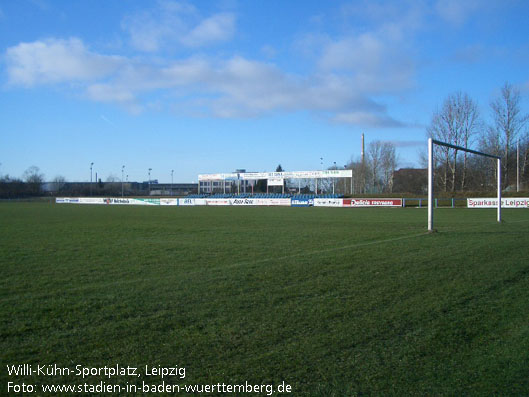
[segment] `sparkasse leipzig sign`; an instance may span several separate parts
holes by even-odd
[[[497,208],[498,204],[498,198],[467,198],[467,208]],[[501,208],[529,208],[529,198],[501,198]]]

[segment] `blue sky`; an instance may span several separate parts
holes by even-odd
[[[319,169],[322,156],[325,167],[344,164],[360,155],[360,136],[364,132],[367,143],[376,140],[395,142],[401,166],[418,165],[418,153],[425,148],[425,129],[432,115],[447,95],[463,90],[478,102],[484,121],[489,121],[489,105],[505,82],[510,82],[522,92],[522,109],[528,111],[529,77],[529,2],[509,0],[353,1],[255,1],[229,0],[192,2],[127,0],[84,1],[40,0],[0,0],[0,174],[19,178],[28,167],[36,164],[50,181],[59,174],[70,181],[90,180],[90,162],[103,180],[112,175],[120,179],[122,164],[130,181],[145,181],[150,167],[152,178],[168,183],[173,169],[175,182],[195,182],[199,173],[230,172],[240,167],[252,171],[274,171],[278,163],[290,171]]]

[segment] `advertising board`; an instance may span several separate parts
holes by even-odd
[[[267,181],[268,186],[283,186],[284,182],[284,179],[282,178],[269,178]]]
[[[161,203],[159,198],[115,198],[109,197],[105,198],[97,197],[86,197],[74,198],[56,197],[56,203],[64,203],[87,204],[97,204],[120,205],[160,205]],[[169,204],[172,205],[177,205],[177,204]],[[171,200],[170,198],[165,200]],[[172,199],[176,202],[176,199]]]
[[[238,179],[239,174],[235,173],[217,173],[213,174],[202,174],[198,175],[198,180],[201,181],[216,181],[230,179]]]
[[[291,206],[291,199],[289,198],[245,198],[243,199],[230,199],[230,205],[236,205],[257,206]]]
[[[391,198],[365,198],[360,199],[344,199],[343,205],[346,207],[402,207],[403,203],[403,199]]]
[[[290,198],[222,198],[213,198],[209,199],[201,199],[205,202],[202,205],[215,206],[226,206],[230,205],[237,206],[290,206],[291,202]],[[180,205],[201,205],[197,203],[198,199],[185,199],[186,203],[182,204],[182,199],[180,199]],[[191,202],[187,200],[194,200]]]
[[[160,205],[160,199],[156,198],[150,199],[152,198],[106,198],[102,200],[104,200],[105,204],[114,205]]]
[[[316,207],[342,207],[343,205],[343,199],[337,198],[315,198],[314,200],[314,204],[312,204]]]
[[[178,205],[181,206],[185,206],[206,205],[206,200],[202,198],[179,198],[178,201]]]
[[[301,199],[297,198],[293,198],[292,200],[291,198],[291,206],[296,207],[306,207],[313,206],[314,204],[314,199],[310,199],[306,198]]]
[[[178,206],[178,199],[174,198],[175,199],[165,198],[161,198],[160,201],[160,205]]]
[[[230,200],[226,198],[222,199],[223,198],[216,198],[214,199],[205,199],[206,206],[207,205],[212,206],[222,206],[231,205]]]
[[[497,208],[498,204],[497,198],[467,198],[467,208]],[[501,204],[502,208],[529,208],[529,198],[501,198]]]
[[[106,204],[104,198],[96,197],[80,197],[82,198],[78,198],[78,203],[83,204]]]
[[[60,197],[59,197],[56,198],[56,203],[79,203],[79,198]]]
[[[294,171],[272,172],[261,172],[227,173],[205,174],[198,174],[198,181],[216,181],[230,179],[255,180],[267,179],[267,180],[279,178],[282,179],[302,179],[325,178],[352,178],[352,170],[322,170],[320,171]]]

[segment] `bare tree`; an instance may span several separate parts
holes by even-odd
[[[465,93],[459,92],[448,96],[445,100],[441,109],[433,114],[431,123],[427,130],[428,135],[433,138],[453,145],[466,147],[470,146],[477,132],[479,124],[479,113],[476,103]],[[448,191],[448,183],[450,179],[450,189],[455,192],[457,184],[456,181],[458,173],[458,150],[446,147],[435,148],[442,153],[443,162],[442,184],[445,191]],[[467,156],[465,151],[463,163],[463,171],[461,179],[461,188],[464,188],[466,183],[467,163]],[[438,163],[436,167],[440,167]]]
[[[25,171],[23,175],[23,179],[26,183],[28,187],[28,192],[32,195],[37,195],[41,193],[42,185],[44,181],[44,174],[41,173],[39,167],[35,166],[31,166]]]
[[[379,174],[382,162],[382,151],[383,143],[377,140],[370,143],[368,147],[368,157],[369,167],[371,171],[372,183],[373,190],[376,191],[377,189],[377,185],[379,181]]]
[[[517,138],[529,121],[528,115],[522,115],[520,108],[520,92],[509,83],[505,83],[501,90],[500,96],[490,104],[493,118],[493,123],[489,128],[489,141],[497,141],[502,149],[497,154],[502,156],[502,163],[504,179],[504,186],[509,185],[510,169],[509,154],[516,141]]]
[[[481,122],[477,104],[466,94],[458,93],[458,106],[460,110],[460,115],[461,143],[466,149],[473,145],[476,136],[481,126]],[[461,189],[464,190],[466,186],[467,180],[468,158],[468,153],[464,151],[463,168],[461,178]]]
[[[398,160],[397,159],[396,149],[394,144],[390,142],[383,142],[381,150],[381,168],[383,175],[383,189],[387,192],[392,192],[393,184],[393,177],[395,169],[396,169]]]
[[[66,178],[63,176],[59,175],[55,177],[52,182],[53,184],[53,190],[56,192],[60,192],[64,187],[66,183]]]
[[[427,135],[432,138],[440,141],[447,142],[451,141],[451,135],[449,126],[446,125],[446,117],[442,117],[442,113],[446,110],[436,111],[433,116],[430,124],[427,129]],[[448,191],[448,177],[450,153],[450,148],[443,146],[442,147],[436,146],[434,147],[435,153],[434,157],[435,161],[434,166],[436,169],[442,167],[442,173],[440,173],[441,182],[444,192]],[[441,158],[443,159],[442,164],[441,163]],[[441,153],[441,156],[437,155]]]

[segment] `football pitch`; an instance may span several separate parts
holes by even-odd
[[[208,395],[230,394],[221,385],[271,385],[276,396],[280,385],[290,385],[290,395],[345,396],[368,394],[431,394],[438,395],[481,394],[528,394],[529,384],[529,210],[503,210],[503,224],[496,223],[496,210],[460,209],[435,210],[436,233],[426,233],[426,208],[382,209],[99,206],[39,203],[0,203],[1,327],[2,394],[8,393],[8,384],[32,384],[38,394],[61,394],[41,391],[42,385],[122,385],[121,395],[134,394],[130,385],[217,385]],[[139,376],[91,374],[85,377],[52,368],[75,368],[135,367]],[[5,369],[29,363],[34,373],[17,375]],[[185,377],[178,370],[163,377],[155,371],[164,368],[185,368]],[[247,395],[270,395],[266,387]]]

